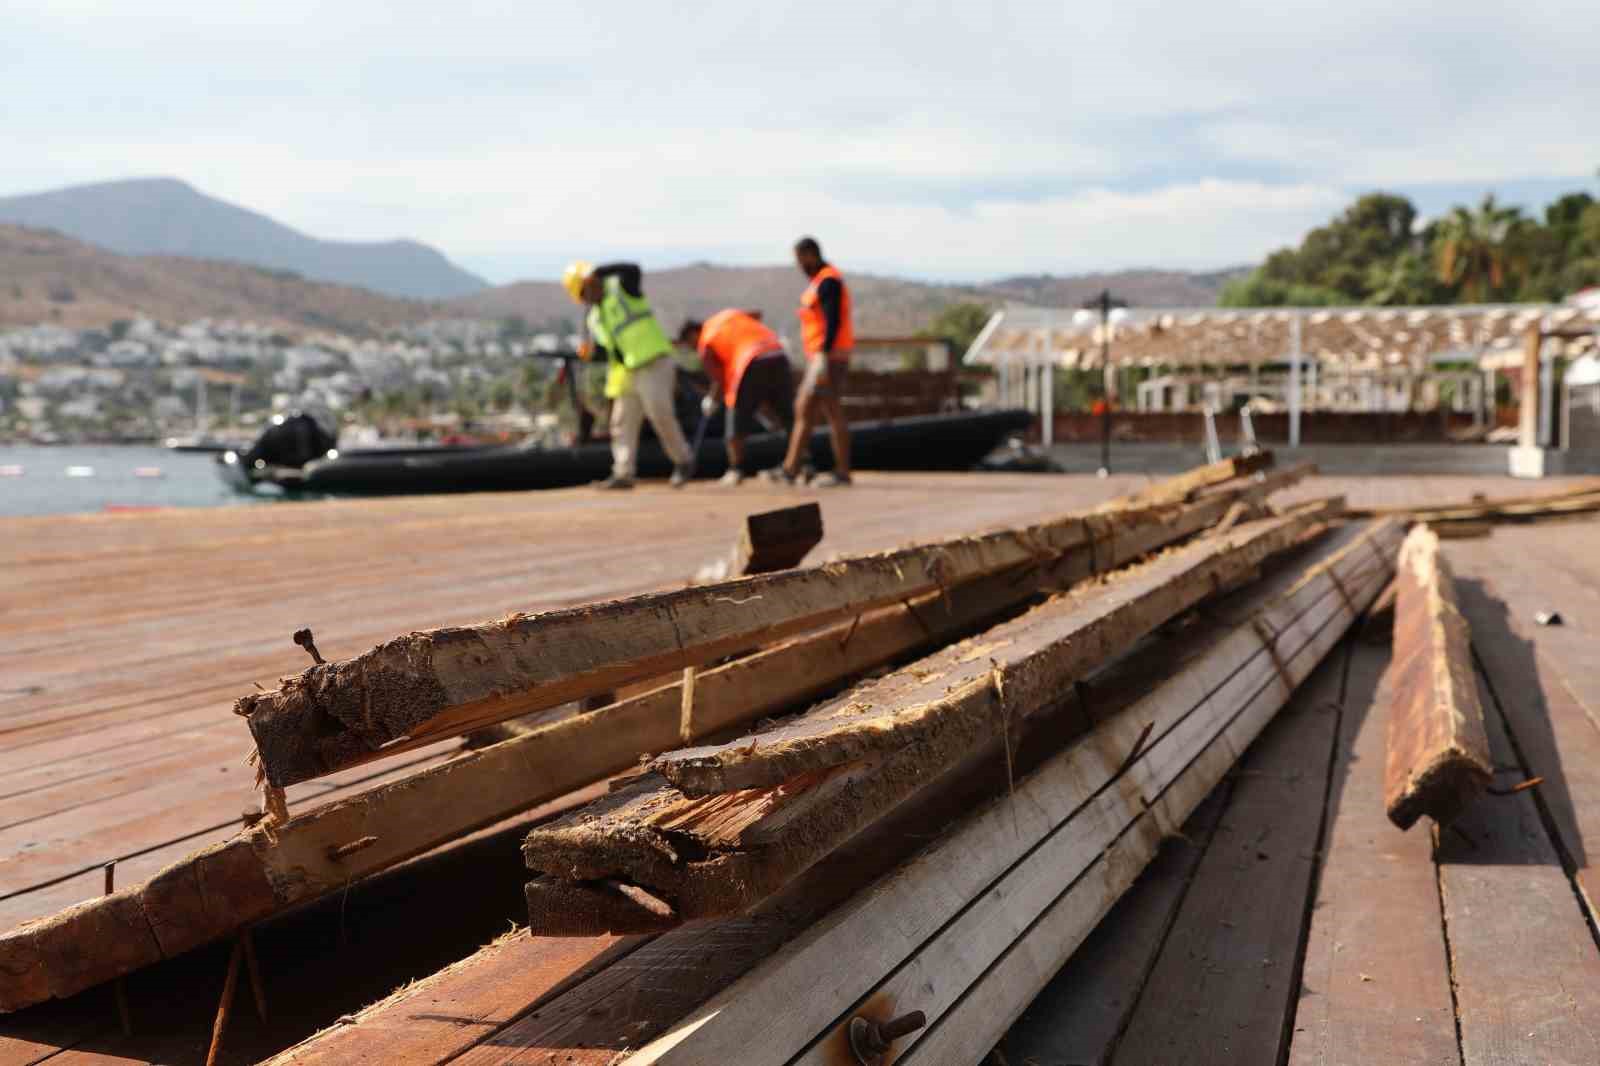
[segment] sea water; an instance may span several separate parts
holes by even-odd
[[[148,508],[210,506],[248,502],[253,498],[238,494],[223,484],[216,474],[214,456],[203,453],[182,453],[155,446],[56,446],[0,445],[0,516],[85,513]]]

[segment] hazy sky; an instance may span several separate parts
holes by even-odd
[[[631,3],[487,2],[0,0],[0,195],[127,176],[172,175],[318,236],[345,239],[419,238],[494,281],[552,276],[568,258],[628,255],[658,266],[698,259],[745,263],[784,261],[797,234],[814,232],[842,266],[943,279],[1140,266],[1211,267],[1250,261],[1323,220],[1364,189],[1402,190],[1431,212],[1490,188],[1533,205],[1566,188],[1594,188],[1600,150],[1594,0],[1492,0],[1054,3],[763,2]]]

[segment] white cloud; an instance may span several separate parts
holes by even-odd
[[[284,0],[230,3],[0,0],[8,159],[0,193],[135,174],[172,174],[318,235],[359,240],[410,234],[506,277],[544,272],[567,255],[624,253],[773,262],[797,232],[814,228],[861,267],[944,277],[1143,264],[1204,266],[1237,263],[1295,238],[1363,186],[1589,174],[1600,81],[1589,76],[1589,3],[1578,0],[1467,0],[1410,5],[1381,1],[1180,4],[1134,0],[1113,7],[1039,2],[910,5],[868,0],[814,0],[803,7],[743,3],[575,5]]]

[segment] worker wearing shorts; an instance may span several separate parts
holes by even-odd
[[[686,322],[678,335],[679,344],[696,349],[711,385],[701,409],[709,418],[720,400],[725,407],[728,471],[722,480],[727,484],[739,484],[749,471],[745,469],[744,438],[763,429],[758,415],[765,410],[787,431],[794,421],[793,384],[787,355],[779,338],[752,313],[730,308],[712,316],[703,323],[693,320]]]
[[[769,473],[775,480],[793,482],[800,477],[813,426],[820,420],[827,420],[833,455],[833,470],[816,480],[819,485],[851,485],[850,439],[842,402],[853,343],[851,295],[839,271],[823,259],[818,242],[807,236],[795,245],[796,263],[811,281],[803,295],[799,311],[802,339],[807,364],[796,401],[796,420],[783,466]]]

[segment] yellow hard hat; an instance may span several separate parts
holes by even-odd
[[[586,261],[574,261],[565,268],[562,279],[562,286],[573,301],[579,303],[583,303],[581,293],[584,284],[592,274],[594,269],[593,264]]]

